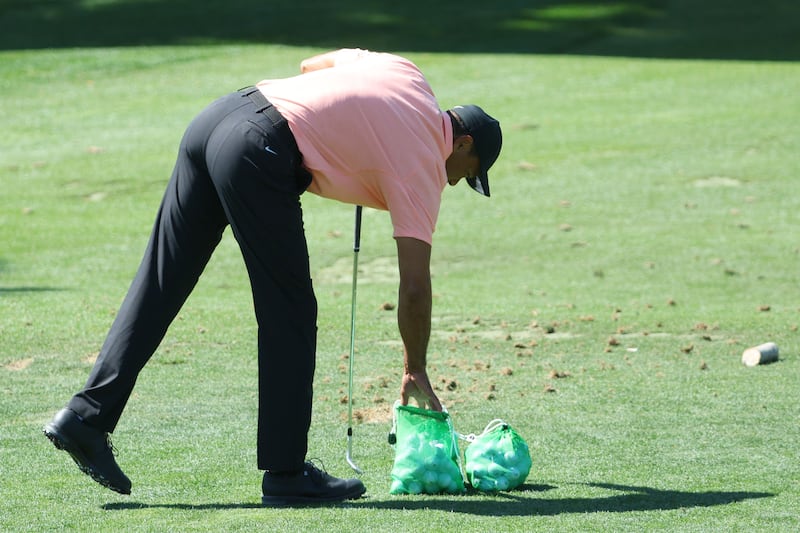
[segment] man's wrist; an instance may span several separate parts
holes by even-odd
[[[426,363],[412,363],[406,362],[404,365],[404,372],[407,374],[426,373]]]

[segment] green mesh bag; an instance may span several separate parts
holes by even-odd
[[[415,494],[460,493],[465,490],[460,465],[460,456],[456,437],[449,414],[445,412],[431,411],[408,405],[404,406],[397,402],[394,407],[394,426],[393,431],[395,451],[395,457],[391,475],[390,494]]]
[[[532,464],[528,445],[520,435],[508,424],[502,420],[497,419],[489,423],[481,434],[474,438],[465,450],[465,468],[467,479],[474,489],[488,492],[510,490],[515,488],[523,483],[529,474]]]

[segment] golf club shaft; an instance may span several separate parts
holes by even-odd
[[[353,380],[354,351],[355,341],[355,326],[356,304],[357,285],[358,255],[360,248],[361,220],[362,216],[362,206],[357,205],[355,215],[353,272],[352,281],[350,341],[349,364],[348,393],[348,419],[346,459],[351,468],[358,473],[362,473],[361,469],[356,465],[352,458],[352,437],[353,433],[352,426]]]

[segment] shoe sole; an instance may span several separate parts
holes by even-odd
[[[348,500],[354,500],[359,498],[366,492],[366,488],[353,491],[344,495],[326,498],[295,496],[262,496],[262,506],[267,507],[307,506],[311,506],[318,505],[341,502]]]
[[[43,430],[44,435],[50,440],[57,449],[65,451],[69,454],[80,470],[101,485],[111,490],[124,495],[130,495],[130,489],[117,486],[94,469],[88,459],[71,440],[60,434],[56,429],[49,425],[46,425]]]

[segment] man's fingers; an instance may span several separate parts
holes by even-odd
[[[442,411],[442,407],[435,393],[431,390],[431,394],[426,396],[425,399],[426,408],[430,410],[437,411]]]
[[[434,391],[426,374],[421,374],[416,373],[412,374],[405,374],[401,388],[401,405],[408,405],[409,399],[413,397],[419,407],[430,410],[441,411],[442,407]]]
[[[429,398],[430,404],[430,409],[436,411],[442,411],[442,406],[437,397],[434,395],[433,397]]]

